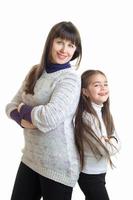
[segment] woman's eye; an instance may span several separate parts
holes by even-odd
[[[58,44],[62,43],[62,41],[57,41]]]
[[[75,46],[73,44],[69,44],[69,46],[73,48]]]
[[[70,44],[68,45],[72,48],[75,48],[75,45],[74,44]]]

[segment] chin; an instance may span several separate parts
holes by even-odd
[[[55,63],[61,64],[65,64],[67,62],[63,60],[57,60],[57,62]]]

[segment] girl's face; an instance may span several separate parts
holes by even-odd
[[[100,105],[107,101],[107,100],[109,96],[109,89],[107,80],[105,76],[101,74],[95,74],[97,75],[92,75],[88,84],[87,88],[83,88],[83,94],[88,97],[89,97],[91,101],[99,105]]]
[[[52,61],[51,59],[52,63],[63,64],[70,61],[73,56],[76,49],[76,47],[71,41],[59,38],[55,38],[53,42],[51,53]]]

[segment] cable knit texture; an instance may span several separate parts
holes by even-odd
[[[77,106],[79,100],[81,83],[80,77],[78,76],[73,68],[69,68],[61,70],[52,73],[48,73],[45,71],[37,82],[34,89],[35,94],[33,95],[24,93],[23,89],[25,81],[22,86],[13,99],[6,107],[6,114],[10,117],[10,112],[17,108],[19,104],[23,102],[23,103],[32,107],[31,116],[31,120],[34,125],[37,129],[28,129],[24,128],[25,146],[23,150],[22,162],[23,162],[28,166],[41,175],[66,185],[70,186],[74,186],[79,176],[79,172],[80,168],[79,159],[78,153],[75,146],[74,138],[74,134],[73,119]]]

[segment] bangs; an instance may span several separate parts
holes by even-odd
[[[77,58],[77,62],[76,64],[78,67],[81,60],[82,55],[82,51],[80,35],[78,31],[74,25],[70,22],[60,22],[53,27],[49,33],[45,47],[45,56],[46,60],[50,59],[51,54],[50,53],[52,48],[53,42],[55,38],[61,38],[61,39],[70,41],[72,44],[76,46],[76,49],[72,58],[71,57],[71,61]]]
[[[73,45],[74,44],[76,46],[78,46],[79,40],[79,39],[76,33],[69,30],[66,30],[63,29],[59,30],[59,31],[55,33],[55,38],[58,38],[59,36],[59,38],[71,41]]]

